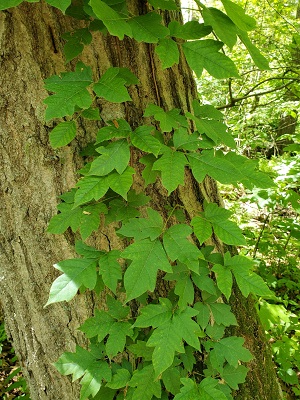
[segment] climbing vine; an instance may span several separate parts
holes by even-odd
[[[236,154],[234,138],[224,123],[222,113],[209,105],[204,105],[195,99],[189,112],[149,103],[144,111],[144,124],[134,128],[124,119],[116,117],[104,123],[97,133],[96,141],[84,151],[85,165],[78,173],[80,177],[75,188],[62,195],[57,214],[50,221],[48,232],[61,235],[69,228],[80,236],[75,245],[78,258],[60,261],[54,266],[62,273],[52,284],[47,306],[55,302],[70,301],[77,293],[87,290],[106,293],[106,309],[97,310],[79,328],[90,341],[89,349],[77,346],[76,351],[64,353],[54,365],[62,375],[73,375],[73,380],[81,379],[81,398],[140,400],[158,398],[232,400],[232,394],[245,379],[248,370],[244,364],[252,360],[252,354],[243,346],[244,338],[225,335],[226,328],[238,323],[228,303],[234,280],[243,295],[269,296],[270,292],[262,279],[252,271],[254,263],[248,258],[225,251],[220,254],[213,245],[220,240],[227,247],[245,245],[245,240],[241,230],[230,218],[231,213],[217,204],[206,201],[190,220],[181,204],[168,205],[160,213],[153,208],[150,187],[159,180],[167,197],[184,184],[187,171],[199,185],[207,175],[224,184],[242,183],[247,188],[267,188],[273,185],[268,176],[258,171],[256,162]],[[86,45],[92,42],[92,32],[97,31],[114,36],[121,40],[126,36],[138,42],[152,43],[164,69],[179,63],[181,53],[199,78],[204,70],[214,77],[221,79],[240,76],[233,62],[224,52],[224,43],[231,48],[240,37],[259,68],[267,68],[267,62],[247,36],[247,32],[255,27],[254,19],[246,15],[241,7],[229,0],[222,0],[225,12],[209,7],[196,0],[196,6],[202,11],[204,23],[193,21],[183,24],[173,21],[165,25],[160,11],[179,11],[178,6],[174,0],[152,0],[147,4],[148,12],[143,15],[129,15],[125,1],[84,0],[74,4],[69,0],[45,0],[51,5],[72,16],[86,21],[86,27],[64,35],[66,62],[79,56]],[[78,119],[101,121],[96,99],[114,103],[131,102],[128,87],[139,85],[139,79],[126,67],[109,67],[98,81],[94,81],[91,68],[79,61],[74,71],[61,73],[45,80],[45,88],[51,93],[46,99],[46,120],[63,118],[50,133],[50,144],[55,149],[69,144],[76,136]],[[105,225],[110,226],[120,243],[120,248],[111,248],[110,241],[107,250],[95,248],[87,244],[87,239]],[[143,189],[133,189],[137,162],[143,166],[142,177]],[[2,0],[0,9],[19,5],[23,0]],[[163,280],[169,289],[163,296],[157,285]]]

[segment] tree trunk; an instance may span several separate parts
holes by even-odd
[[[70,145],[55,151],[49,145],[48,136],[52,123],[45,124],[43,100],[46,96],[42,80],[65,69],[62,49],[61,34],[84,25],[41,3],[27,4],[0,13],[0,49],[1,53],[0,98],[0,167],[2,174],[0,185],[0,296],[7,328],[29,384],[32,400],[40,399],[67,400],[79,398],[78,386],[65,377],[58,374],[52,364],[65,351],[72,351],[77,343],[84,343],[84,339],[76,329],[86,317],[92,315],[96,300],[91,294],[81,294],[69,303],[61,303],[42,308],[47,300],[50,286],[57,275],[51,264],[73,256],[74,235],[70,233],[58,236],[45,233],[49,220],[55,213],[59,195],[73,187],[76,181],[76,171],[80,166],[79,150],[94,137],[98,127],[94,123],[82,124],[79,137]],[[92,67],[97,79],[110,66],[128,66],[140,80],[140,84],[129,91],[134,102],[118,105],[99,103],[103,120],[124,116],[133,127],[139,126],[146,105],[152,102],[166,109],[177,107],[187,111],[191,109],[191,102],[197,95],[194,79],[183,57],[179,65],[163,71],[155,54],[153,45],[139,44],[127,38],[121,43],[117,38],[96,33],[92,44],[84,50],[82,60]],[[276,400],[281,398],[272,362],[252,301],[247,301],[237,292],[233,301],[234,311],[240,324],[238,333],[246,339],[246,345],[255,356],[250,368],[246,383],[237,394],[238,399]],[[191,219],[202,207],[204,199],[221,204],[221,200],[215,182],[208,177],[200,186],[187,171],[185,186],[180,188],[169,197],[158,183],[151,188],[155,207],[161,209],[163,203],[182,204],[186,211],[187,219]],[[131,1],[130,10],[133,14],[143,14],[144,3]],[[108,247],[100,234],[95,240],[100,247]],[[172,15],[163,13],[167,22]],[[139,188],[139,177],[133,185]],[[215,243],[221,251],[223,244]],[[174,12],[172,18],[179,17]]]

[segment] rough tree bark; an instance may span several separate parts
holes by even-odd
[[[80,136],[71,145],[56,151],[50,147],[48,137],[51,124],[45,124],[43,100],[46,96],[42,80],[65,69],[60,37],[62,33],[84,25],[80,22],[73,20],[42,3],[26,4],[0,13],[0,166],[1,174],[0,191],[0,296],[7,328],[29,384],[32,400],[40,399],[67,400],[78,398],[78,386],[65,377],[60,376],[51,364],[65,351],[73,350],[76,343],[83,343],[83,337],[75,330],[85,318],[91,315],[96,302],[91,294],[80,295],[70,303],[57,304],[42,308],[47,300],[50,286],[57,275],[51,264],[63,259],[74,257],[73,246],[74,236],[69,233],[63,236],[46,234],[47,225],[52,215],[56,214],[57,196],[73,187],[76,181],[76,171],[80,166],[79,149],[93,138],[98,126],[82,123]],[[132,103],[114,106],[99,102],[102,119],[107,120],[113,117],[125,117],[134,128],[141,122],[144,109],[150,101],[168,109],[176,107],[189,110],[192,99],[196,97],[196,87],[190,70],[182,57],[179,65],[163,72],[152,45],[137,44],[128,38],[122,42],[112,36],[103,37],[98,32],[94,38],[93,44],[84,50],[83,61],[91,65],[97,78],[110,66],[128,66],[139,78],[141,84],[131,89]],[[239,323],[238,333],[245,338],[247,346],[256,358],[251,363],[247,381],[235,398],[246,400],[277,400],[281,397],[270,355],[251,300],[247,301],[236,291],[232,304]],[[185,188],[180,187],[169,199],[158,183],[153,185],[152,191],[155,207],[160,211],[164,202],[179,203],[185,207],[187,218],[192,218],[202,207],[204,199],[222,204],[215,182],[208,178],[200,185],[195,182],[187,170]],[[144,13],[144,2],[131,1],[130,8],[134,14]],[[100,233],[95,240],[100,247],[108,247]],[[166,21],[179,15],[164,13]],[[138,177],[134,183],[137,190],[140,184]],[[217,243],[221,251],[223,244]]]

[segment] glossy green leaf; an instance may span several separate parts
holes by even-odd
[[[221,41],[228,45],[228,47],[232,49],[235,44],[237,40],[237,30],[236,26],[228,16],[221,11],[215,8],[211,7],[205,8],[204,7],[202,11],[202,15],[204,20],[205,25],[210,25],[213,29],[215,33]]]
[[[179,296],[178,306],[181,308],[185,308],[187,304],[192,304],[194,300],[194,287],[189,275],[185,273],[181,273],[178,277],[175,288],[174,293]]]
[[[269,61],[263,56],[259,50],[250,40],[248,36],[247,32],[245,32],[239,31],[239,37],[243,43],[246,47],[249,53],[255,64],[259,69],[264,70],[268,70],[270,69],[269,65]]]
[[[83,110],[81,114],[82,117],[91,120],[101,120],[100,114],[99,112],[99,108],[94,108],[90,107],[90,108]]]
[[[173,313],[172,304],[169,299],[165,298],[159,298],[160,304],[151,304],[146,306],[142,308],[139,316],[138,316],[134,325],[136,327],[146,328],[151,326],[155,328],[167,322],[171,319]]]
[[[23,0],[1,0],[0,9],[1,10],[5,10],[5,9],[18,6],[19,4],[23,2]]]
[[[140,162],[145,165],[145,167],[142,173],[142,176],[145,182],[145,185],[148,185],[155,182],[159,173],[159,172],[153,169],[153,165],[157,159],[152,155],[150,154],[146,156],[145,156],[140,159]]]
[[[129,386],[136,387],[131,400],[152,400],[154,396],[161,399],[161,385],[160,381],[155,379],[154,369],[152,365],[148,365],[143,367],[143,368],[135,371],[129,383]]]
[[[127,247],[122,253],[122,257],[128,259],[132,260],[131,264],[128,266],[124,276],[124,283],[127,297],[127,301],[138,297],[147,291],[153,291],[155,287],[157,272],[160,269],[167,272],[171,272],[172,270],[164,250],[160,241],[159,240],[151,241],[147,239],[136,242]]]
[[[235,3],[229,0],[221,0],[228,16],[233,22],[237,27],[243,31],[247,31],[252,30],[256,27],[256,23],[255,19],[245,14],[245,12],[243,8]]]
[[[169,194],[173,191],[180,185],[184,185],[184,178],[185,166],[187,163],[187,159],[183,153],[170,150],[168,150],[156,161],[155,161],[153,165],[153,169],[161,171],[162,176],[162,180],[163,186],[167,189]]]
[[[99,81],[95,84],[93,88],[96,94],[100,97],[102,97],[108,101],[118,103],[129,101],[132,101],[125,86],[128,81],[126,77],[120,68],[115,68],[111,67],[102,75]]]
[[[67,63],[77,56],[83,51],[84,47],[85,44],[89,44],[92,40],[92,36],[88,28],[83,28],[75,31],[66,33],[62,36],[67,42],[64,47],[64,52],[66,59],[66,63]]]
[[[159,375],[172,365],[174,358],[175,352],[184,352],[182,340],[184,340],[193,347],[198,350],[200,349],[199,337],[200,333],[199,327],[192,318],[198,312],[188,307],[184,311],[175,313],[172,318],[172,319],[157,327],[147,342],[147,346],[155,347],[153,354],[153,366],[157,377]]]
[[[116,375],[115,373],[112,377],[111,383],[110,381],[106,386],[107,387],[114,389],[119,389],[124,387],[127,386],[128,383],[131,377],[130,373],[127,369],[121,368],[117,370]]]
[[[76,125],[75,121],[65,121],[67,122],[62,122],[60,123],[51,131],[50,136],[50,143],[53,148],[58,148],[64,146],[68,144],[75,138],[76,134]]]
[[[46,0],[46,1],[48,4],[57,8],[64,12],[70,6],[71,2],[71,0]]]
[[[160,15],[155,12],[150,12],[144,15],[137,16],[128,20],[128,24],[130,25],[134,39],[140,42],[153,43],[157,43],[160,38],[164,38],[169,34],[169,30],[161,24],[162,18]]]
[[[143,151],[154,154],[157,157],[159,153],[162,146],[162,145],[158,139],[152,135],[154,128],[150,126],[142,125],[130,134],[131,141],[134,146]]]
[[[197,150],[200,146],[201,148],[201,143],[200,136],[198,132],[194,132],[190,135],[185,127],[180,127],[174,131],[173,138],[173,142],[176,149],[182,149],[192,151]]]
[[[225,365],[224,369],[221,375],[221,376],[224,380],[232,389],[236,390],[240,389],[238,385],[245,382],[246,377],[248,370],[244,365],[239,365],[235,367],[231,365]]]
[[[99,259],[99,272],[102,277],[104,283],[112,292],[116,294],[117,283],[122,279],[122,272],[121,267],[117,259],[120,258],[120,251],[116,250],[112,250],[107,253],[102,254]]]
[[[181,24],[177,21],[173,21],[169,23],[170,36],[171,36],[185,40],[192,40],[199,39],[208,35],[212,32],[212,31],[211,27],[207,26],[206,26],[202,23],[197,22],[199,21],[189,21],[184,24]]]
[[[206,328],[209,322],[210,318],[210,310],[207,304],[206,304],[198,302],[196,303],[195,303],[194,307],[198,312],[197,317],[197,321],[201,328],[204,329]]]
[[[211,237],[212,233],[212,226],[210,222],[204,218],[200,216],[196,216],[191,220],[191,224],[193,227],[194,232],[196,236],[200,243],[201,244],[203,243]]]
[[[178,109],[173,109],[169,111],[165,112],[162,108],[158,106],[153,104],[149,104],[146,109],[144,113],[144,117],[154,116],[155,120],[160,121],[160,128],[162,132],[169,132],[173,129],[175,129],[180,126],[189,127],[185,117],[179,113],[182,112]]]
[[[155,240],[156,238],[160,236],[163,231],[163,222],[162,218],[159,213],[151,208],[147,208],[148,218],[135,218],[131,219],[121,227],[118,231],[118,233],[124,236],[129,237],[133,237],[137,240],[145,239],[149,237],[151,240]]]
[[[178,10],[179,8],[175,1],[173,0],[150,0],[149,2],[154,8],[164,10]]]
[[[98,200],[104,196],[109,188],[109,182],[107,177],[97,176],[87,176],[80,179],[77,183],[78,189],[75,196],[74,208],[80,205],[88,202],[92,200]]]
[[[192,379],[188,378],[181,378],[180,380],[183,385],[180,389],[180,393],[176,394],[176,395],[173,400],[189,400],[200,399],[200,396],[199,391],[197,385]]]
[[[241,180],[243,179],[238,169],[231,163],[217,158],[212,150],[205,150],[200,154],[196,153],[187,155],[190,162],[193,174],[199,183],[202,182],[206,175],[210,176],[221,183],[225,184],[234,183],[240,178]]]
[[[215,264],[212,269],[216,276],[217,285],[220,290],[225,296],[228,302],[231,295],[232,284],[233,282],[231,270],[227,267],[217,264]]]
[[[88,175],[104,176],[108,174],[115,169],[120,175],[124,172],[128,165],[130,157],[130,151],[129,146],[126,139],[123,139],[113,142],[112,142],[105,147],[102,146],[97,148],[97,152],[102,154],[94,160],[91,165]]]
[[[89,108],[92,102],[91,96],[87,89],[87,88],[92,82],[92,72],[90,67],[86,67],[83,63],[78,63],[75,72],[67,72],[63,73],[59,76],[55,75],[45,80],[45,87],[47,90],[56,93],[44,99],[44,103],[47,105],[46,114],[46,119],[58,118],[73,115],[76,106],[84,109]]]
[[[185,56],[189,65],[194,71],[198,77],[201,77],[203,70],[203,68],[207,70],[208,73],[214,77],[219,79],[223,79],[231,77],[239,77],[238,72],[234,63],[231,59],[219,51],[222,47],[224,43],[209,39],[204,40],[200,40],[187,42],[182,45]]]
[[[113,9],[104,2],[100,0],[90,0],[89,4],[92,8],[93,11],[98,18],[102,21],[111,35],[117,36],[122,41],[125,35],[132,37],[132,32],[131,28],[125,19],[123,15],[120,14]]]
[[[127,198],[127,194],[129,191],[132,185],[133,181],[133,175],[136,171],[131,167],[127,167],[125,171],[120,175],[116,172],[113,173],[108,176],[110,188],[115,192],[119,194],[126,200]]]
[[[176,42],[170,38],[162,38],[164,39],[160,39],[158,44],[156,48],[155,49],[156,54],[158,54],[162,64],[162,68],[164,69],[172,67],[174,64],[178,64],[179,62],[179,52],[178,47]]]
[[[217,380],[210,377],[202,380],[199,386],[199,391],[200,397],[198,397],[202,400],[227,400],[227,398],[225,394],[220,390],[219,389],[220,385],[218,380]]]
[[[83,377],[81,381],[82,386],[80,396],[80,400],[84,400],[91,395],[94,397],[100,389],[103,380],[107,381],[111,381],[111,370],[108,364],[104,361],[97,360],[90,352],[78,346],[77,345],[75,353],[68,352],[64,353],[54,365],[59,372],[63,375],[73,375],[73,381]]]
[[[245,340],[241,337],[230,336],[232,337],[223,338],[218,342],[214,343],[214,351],[219,354],[231,365],[236,368],[238,367],[239,361],[248,362],[253,358],[249,350],[243,347],[244,341]]]
[[[219,325],[229,326],[232,325],[237,325],[237,323],[236,319],[234,315],[231,311],[231,309],[229,305],[222,303],[211,303],[209,306],[212,314],[213,320]]]
[[[199,249],[192,243],[186,238],[192,233],[192,229],[187,225],[183,224],[179,224],[171,227],[164,233],[163,237],[163,241],[165,249],[169,257],[173,261],[178,260],[187,265],[192,271],[198,272],[199,268],[199,263],[198,259],[201,257],[201,253]]]
[[[81,259],[77,259],[65,260],[60,262],[59,264],[55,264],[54,267],[64,273],[57,278],[56,278],[51,287],[49,298],[46,304],[46,306],[52,303],[63,301],[70,301],[76,294],[79,288],[82,286],[92,289],[95,287],[97,279],[96,264],[95,259]]]

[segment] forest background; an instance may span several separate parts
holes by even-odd
[[[211,104],[224,113],[225,119],[237,143],[237,152],[252,159],[257,159],[261,170],[271,175],[277,185],[270,188],[246,190],[242,185],[227,186],[225,182],[219,184],[226,205],[233,213],[233,218],[243,230],[247,244],[240,249],[240,254],[250,256],[255,261],[256,271],[267,283],[275,296],[268,299],[260,299],[257,306],[258,312],[271,344],[274,358],[284,394],[288,400],[300,397],[299,374],[300,367],[299,344],[300,327],[299,316],[300,253],[299,196],[300,164],[300,140],[298,124],[300,44],[299,28],[300,6],[297,1],[242,1],[236,3],[240,4],[248,14],[256,18],[257,26],[249,35],[254,43],[270,62],[270,67],[262,71],[254,65],[249,54],[241,43],[231,48],[230,44],[223,50],[235,63],[242,79],[233,78],[216,80],[205,72],[197,81],[200,100],[202,104]],[[29,398],[26,392],[26,384],[22,378],[16,378],[18,370],[14,369],[6,378],[2,389],[4,398],[10,398],[12,391],[19,387],[18,398]],[[189,19],[201,21],[201,13],[193,5],[188,5],[182,9]],[[1,362],[7,371],[7,346],[2,323],[1,343],[6,348]],[[220,7],[221,2],[206,2],[207,6]],[[224,42],[230,41],[219,36]]]

